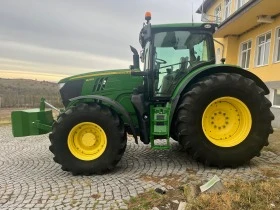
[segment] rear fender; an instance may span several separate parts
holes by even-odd
[[[84,95],[86,96],[81,96],[73,98],[69,100],[70,102],[68,105],[68,107],[73,106],[75,106],[80,103],[85,103],[96,102],[100,104],[102,104],[112,109],[118,113],[123,121],[128,123],[128,125],[129,125],[134,138],[136,143],[138,143],[137,135],[134,127],[133,122],[129,114],[124,108],[121,104],[116,101],[115,101],[110,98],[104,96],[96,95]]]
[[[184,78],[175,90],[172,96],[171,110],[170,117],[170,121],[172,122],[174,114],[178,104],[180,98],[183,93],[187,91],[190,87],[203,77],[211,75],[217,73],[232,73],[239,74],[256,82],[257,85],[264,90],[265,94],[265,95],[269,94],[269,90],[263,81],[258,77],[254,74],[248,71],[237,66],[220,64],[218,65],[211,65],[204,67],[198,69],[192,72],[185,78]]]

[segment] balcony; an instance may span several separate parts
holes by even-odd
[[[271,22],[275,17],[280,15],[280,0],[252,0],[245,4],[240,9],[235,12],[220,24],[218,29],[213,36],[216,38],[222,38],[228,35],[239,35],[261,24]]]

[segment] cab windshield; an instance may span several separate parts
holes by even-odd
[[[160,32],[155,34],[153,42],[154,47],[153,58],[153,70],[156,72],[155,77],[155,88],[154,92],[156,96],[170,96],[176,86],[182,78],[193,70],[197,67],[202,66],[206,63],[215,62],[215,57],[213,52],[213,45],[212,36],[206,33],[193,32],[189,31],[168,31],[166,32]]]

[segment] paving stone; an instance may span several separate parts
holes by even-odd
[[[33,208],[35,204],[29,203],[31,204],[27,204],[26,203],[25,208]]]
[[[176,141],[171,140],[172,149],[167,151],[159,151],[151,150],[148,145],[141,144],[137,145],[129,139],[126,151],[116,170],[111,173],[100,176],[73,176],[69,173],[61,170],[61,166],[53,161],[53,156],[48,148],[50,144],[47,135],[17,138],[12,137],[10,126],[0,126],[0,209],[32,209],[36,208],[45,209],[94,209],[128,209],[124,201],[128,200],[132,197],[149,190],[157,188],[172,189],[168,184],[164,178],[175,174],[179,181],[189,182],[206,181],[211,178],[216,174],[224,181],[230,179],[236,179],[253,180],[266,178],[259,169],[259,167],[264,167],[270,164],[280,164],[280,156],[268,151],[263,151],[261,156],[252,160],[250,165],[248,165],[234,169],[227,168],[222,170],[206,167],[194,161],[183,152]],[[195,180],[190,179],[190,176],[194,176]],[[153,180],[159,180],[158,183]],[[156,144],[160,144],[159,140]]]

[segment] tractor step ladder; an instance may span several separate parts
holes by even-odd
[[[151,148],[157,150],[166,150],[171,148],[170,144],[169,131],[170,130],[169,125],[170,125],[169,120],[170,108],[168,107],[155,107],[152,105],[150,111],[151,109],[150,117],[151,115],[151,128],[150,126],[151,132],[150,138],[151,144]],[[162,145],[163,144],[157,145],[155,143],[155,135],[157,139],[159,139],[166,140],[166,144]]]

